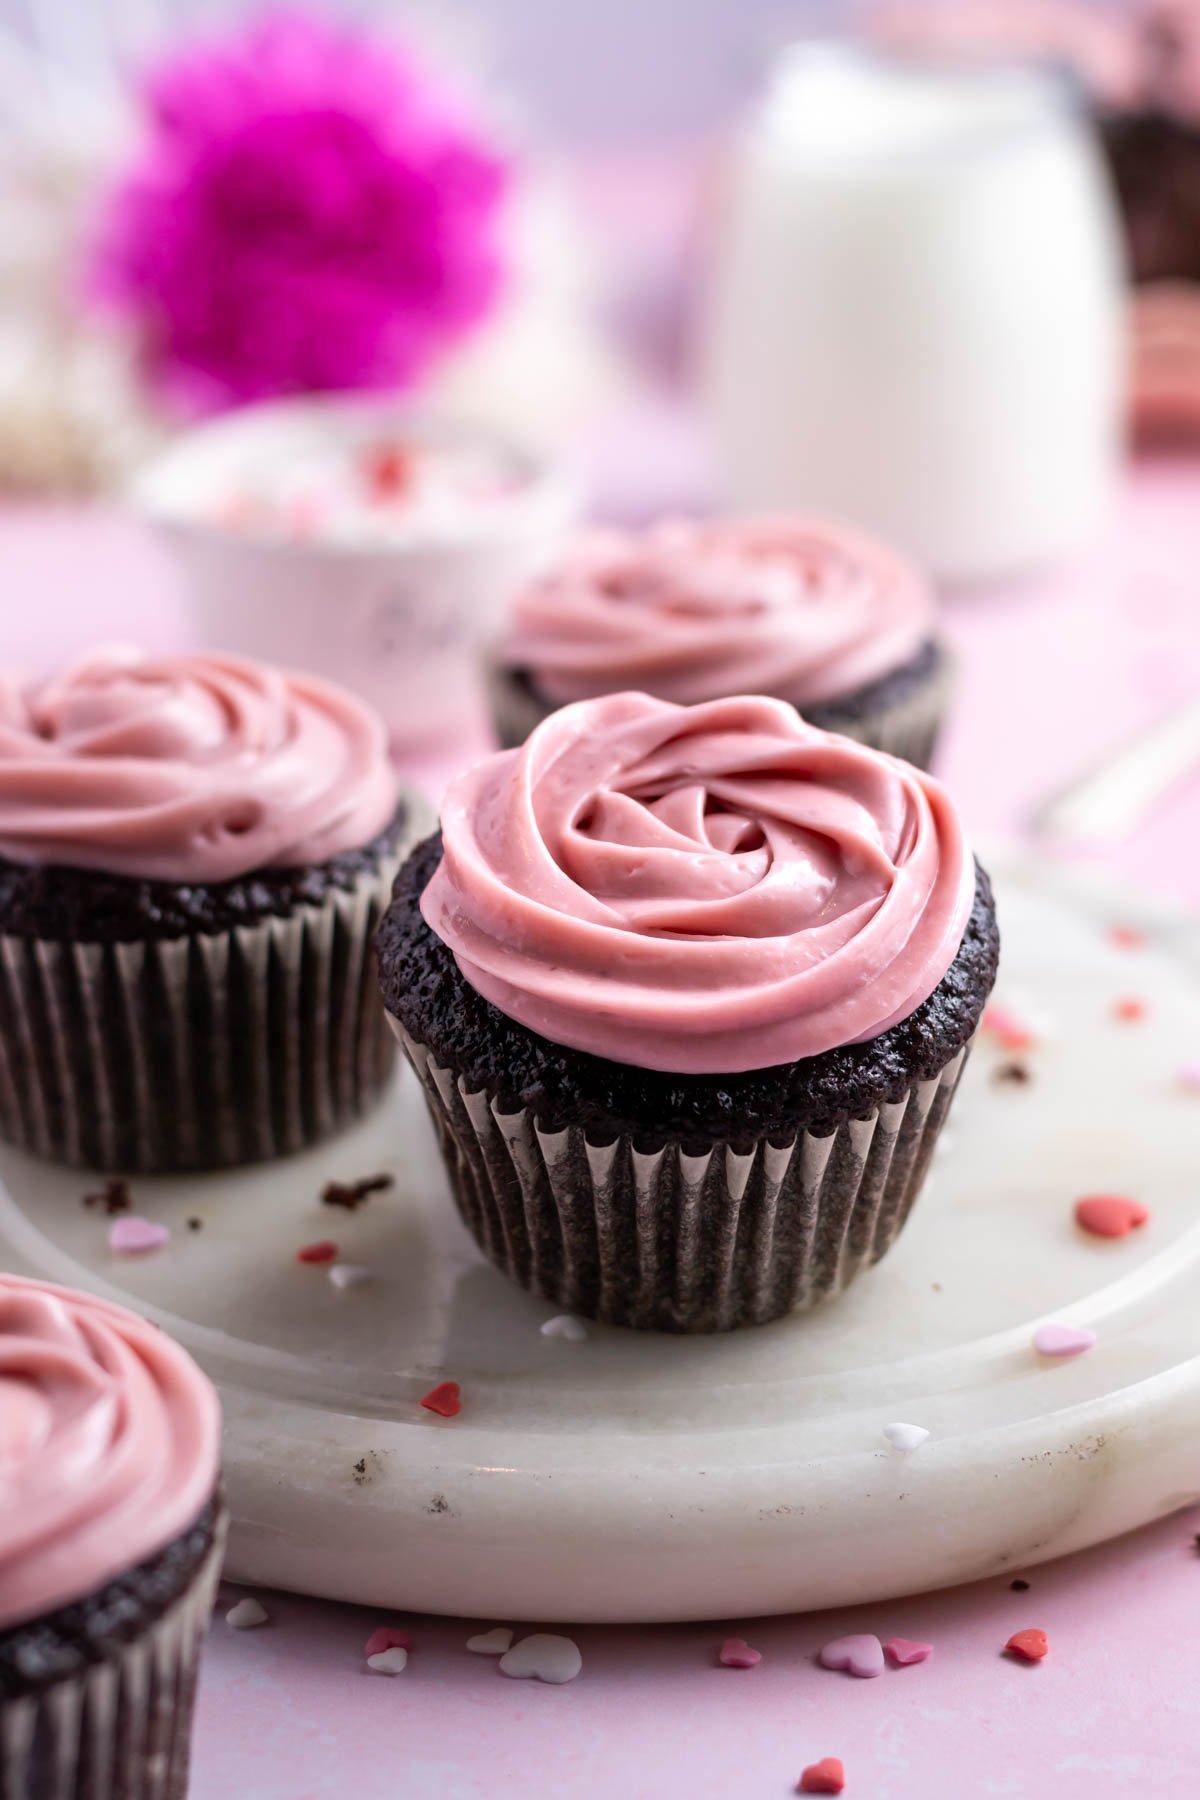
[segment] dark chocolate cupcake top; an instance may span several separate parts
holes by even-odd
[[[935,608],[929,584],[904,558],[859,532],[812,518],[667,520],[640,534],[596,530],[582,535],[564,560],[520,594],[500,656],[506,666],[527,672],[538,692],[557,704],[635,689],[683,704],[754,692],[775,694],[803,707],[867,687],[911,660],[932,635]]]
[[[82,1597],[162,1548],[192,1525],[213,1493],[217,1481],[220,1419],[215,1390],[190,1359],[164,1332],[120,1308],[81,1293],[10,1275],[0,1275],[0,1630]]]
[[[396,787],[381,721],[350,693],[313,677],[230,657],[199,654],[155,657],[114,649],[96,651],[54,677],[32,685],[0,677],[0,856],[12,863],[65,866],[132,878],[193,885],[226,882],[256,870],[319,865],[369,842],[384,828],[396,805]]]
[[[522,748],[486,759],[453,782],[443,805],[443,857],[420,901],[424,920],[452,952],[464,980],[502,1013],[553,1042],[619,1063],[683,1074],[729,1074],[785,1064],[877,1037],[913,1012],[942,981],[961,943],[974,898],[974,868],[955,809],[937,782],[906,764],[808,725],[782,701],[744,696],[684,709],[636,693],[567,706],[542,723]]]

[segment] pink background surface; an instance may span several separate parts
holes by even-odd
[[[214,1624],[200,1701],[193,1800],[468,1800],[505,1793],[586,1800],[738,1799],[791,1793],[804,1764],[833,1753],[847,1764],[848,1796],[1098,1800],[1135,1793],[1169,1799],[1200,1794],[1200,1712],[1192,1667],[1200,1591],[1199,1516],[1178,1515],[1119,1542],[1031,1572],[1031,1592],[1016,1595],[1001,1581],[843,1614],[710,1626],[577,1630],[585,1672],[566,1689],[512,1682],[463,1647],[470,1631],[497,1621],[408,1620],[417,1649],[396,1681],[364,1672],[361,1646],[378,1619],[362,1610],[268,1595],[271,1625],[245,1634]],[[954,598],[947,627],[961,661],[961,695],[941,766],[977,835],[1018,830],[1030,806],[1165,708],[1200,690],[1200,462],[1145,462],[1132,472],[1100,542],[1074,565],[1026,586]],[[4,661],[44,662],[94,641],[125,637],[167,647],[186,629],[170,569],[130,524],[110,514],[36,508],[3,517],[6,585],[2,632]],[[1200,907],[1200,770],[1193,771],[1126,844],[1096,862],[1195,910]],[[930,1639],[937,1647],[932,1662],[867,1683],[820,1671],[812,1659],[823,1641],[852,1629]],[[655,465],[662,493],[674,503],[695,480],[686,434],[667,413],[638,422],[638,465]],[[1018,1666],[999,1654],[1008,1635],[1030,1624],[1050,1633],[1051,1657],[1039,1667]],[[748,1673],[714,1667],[716,1649],[726,1634],[746,1635],[764,1656]],[[601,457],[601,488],[616,508],[629,481],[628,444]]]

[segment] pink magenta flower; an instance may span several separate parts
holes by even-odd
[[[123,312],[137,328],[148,375],[167,401],[194,412],[296,392],[391,387],[409,383],[490,309],[503,280],[499,214],[507,183],[507,168],[409,56],[346,27],[290,8],[269,14],[227,38],[175,53],[150,72],[144,87],[149,129],[141,155],[105,203],[99,226],[90,287],[99,302]]]

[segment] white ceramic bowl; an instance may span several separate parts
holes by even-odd
[[[411,417],[393,402],[335,396],[261,405],[187,431],[141,470],[130,491],[134,507],[162,533],[182,561],[196,643],[320,673],[356,691],[381,712],[399,749],[444,741],[478,715],[481,650],[497,634],[513,592],[555,554],[579,514],[579,487],[571,474],[494,435],[458,424]],[[256,471],[344,444],[348,456],[380,438],[493,451],[516,476],[515,490],[500,501],[465,507],[452,522],[417,517],[392,535],[314,530],[301,539],[221,523],[221,500],[254,489]]]

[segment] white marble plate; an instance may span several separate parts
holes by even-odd
[[[592,1327],[581,1344],[539,1334],[554,1309],[519,1292],[483,1263],[453,1212],[411,1078],[378,1116],[332,1146],[274,1166],[223,1177],[137,1182],[136,1211],[172,1226],[168,1248],[136,1260],[108,1254],[106,1221],[81,1205],[85,1178],[0,1152],[0,1264],[121,1299],[161,1323],[192,1351],[220,1384],[226,1413],[226,1477],[235,1520],[228,1572],[244,1580],[392,1607],[501,1619],[654,1620],[739,1616],[863,1601],[1021,1568],[1121,1532],[1200,1496],[1200,1097],[1180,1083],[1179,1066],[1200,1057],[1200,958],[1191,928],[1007,861],[998,871],[1005,960],[998,995],[1046,1022],[1028,1086],[995,1080],[1006,1053],[982,1044],[969,1068],[927,1190],[896,1250],[842,1299],[813,1315],[721,1338],[684,1340]],[[1089,1239],[1072,1224],[1072,1200],[1093,1191],[1129,1193],[1153,1208],[1150,1224],[1122,1241]],[[1035,1325],[1049,1317],[1092,1326],[1098,1347],[1070,1363],[1044,1363],[1030,1347]],[[374,1274],[369,1284],[338,1292],[322,1268],[297,1265],[295,1248],[325,1236]],[[389,1170],[396,1184],[351,1216],[318,1203],[323,1183]],[[462,1414],[444,1421],[420,1409],[418,1397],[447,1377],[462,1383]],[[927,1426],[932,1437],[909,1456],[887,1448],[880,1432],[894,1420]],[[1114,949],[1105,926],[1139,922],[1152,933],[1143,949]],[[1143,1022],[1116,1023],[1111,1003],[1126,992],[1147,998]]]

